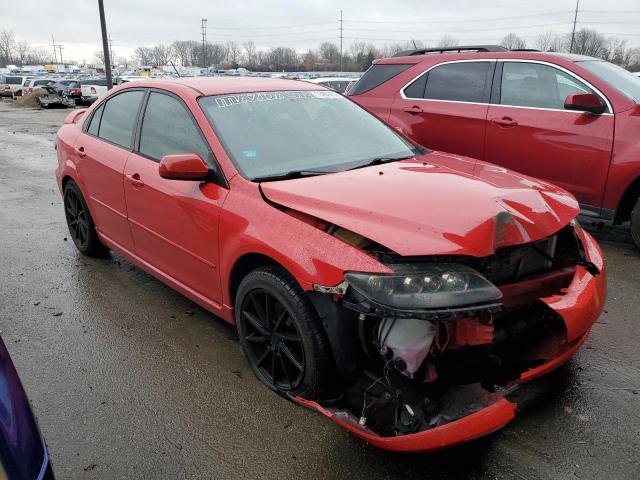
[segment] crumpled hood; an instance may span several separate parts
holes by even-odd
[[[435,152],[423,157],[333,174],[261,184],[262,191],[270,201],[313,216],[357,233],[386,247],[403,256],[456,254],[478,256],[490,255],[499,247],[526,243],[546,237],[558,231],[579,214],[578,203],[569,193],[552,185],[476,160]]]

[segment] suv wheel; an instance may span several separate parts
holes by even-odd
[[[239,287],[235,303],[235,316],[240,342],[255,374],[266,386],[282,395],[292,394],[314,399],[326,392],[334,369],[334,362],[327,336],[313,305],[293,277],[281,268],[265,267],[253,271],[244,278]]]

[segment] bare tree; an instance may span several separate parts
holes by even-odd
[[[172,51],[170,46],[162,44],[159,44],[152,47],[151,52],[152,63],[159,66],[167,65],[172,55]]]
[[[501,40],[500,45],[510,50],[520,50],[526,48],[526,41],[518,36],[514,33],[509,33]]]
[[[446,34],[441,37],[436,46],[442,48],[458,46],[459,44],[459,40],[455,38],[448,34]]]
[[[13,56],[14,50],[16,45],[14,33],[12,31],[2,30],[0,33],[0,63],[9,63]]]
[[[183,66],[188,66],[192,64],[192,55],[193,41],[176,41],[172,43],[171,48],[178,62]]]
[[[20,65],[25,65],[30,52],[30,45],[25,41],[21,41],[16,44],[15,51]]]
[[[607,42],[604,36],[600,33],[593,29],[583,28],[575,32],[575,34],[572,53],[586,55],[601,58],[606,58],[607,52]],[[570,40],[570,33],[567,39],[568,43]]]
[[[246,63],[247,68],[254,69],[256,65],[257,59],[257,49],[255,43],[252,41],[246,41],[242,45],[244,52]]]
[[[30,51],[26,61],[30,64],[34,64],[39,65],[43,64],[48,63],[51,59],[50,53],[46,50],[41,48],[34,48],[30,50]]]
[[[234,41],[227,41],[225,44],[225,48],[226,52],[225,61],[228,66],[233,68],[237,68],[241,53],[241,49],[238,43]]]
[[[135,50],[134,54],[140,65],[151,65],[153,56],[152,49],[148,47],[139,47]]]
[[[98,50],[94,52],[94,57],[96,61],[97,59],[97,63],[102,64],[106,63],[105,62],[104,51],[102,50]]]
[[[549,52],[558,52],[562,50],[562,46],[563,42],[561,37],[551,31],[547,31],[542,33],[537,36],[535,43],[535,47],[539,50]]]
[[[316,66],[317,62],[318,59],[316,54],[310,49],[309,49],[307,53],[303,56],[303,67],[305,71],[312,71],[316,70]]]

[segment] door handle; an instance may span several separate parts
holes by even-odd
[[[135,187],[141,187],[145,185],[143,181],[140,179],[140,175],[137,173],[133,173],[135,174],[126,174],[125,177],[129,183],[130,183]]]
[[[498,126],[503,127],[514,127],[518,125],[518,122],[514,120],[510,117],[503,117],[501,118],[494,118],[490,120],[491,123]]]
[[[85,157],[86,155],[85,151],[83,146],[76,146],[78,147],[74,147],[74,149],[76,153],[79,157]]]
[[[414,105],[410,107],[405,107],[403,110],[408,113],[413,114],[418,114],[423,113],[423,112],[422,108],[416,105]]]

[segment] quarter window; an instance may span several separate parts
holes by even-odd
[[[402,64],[376,64],[371,66],[349,92],[349,95],[355,96],[371,90],[381,85],[414,65]]]
[[[503,66],[500,99],[500,104],[507,105],[564,110],[565,100],[569,94],[594,93],[589,87],[574,77],[556,68],[542,64],[523,62],[505,62]]]
[[[441,65],[430,70],[427,75],[426,86],[424,98],[428,99],[485,103],[488,99],[486,86],[493,66],[493,62],[461,62]]]
[[[197,153],[203,160],[207,161],[209,156],[209,150],[189,113],[181,102],[169,95],[151,92],[145,112],[140,139],[140,152],[152,158],[159,160],[165,155],[185,153]]]
[[[96,136],[98,135],[99,128],[103,110],[104,108],[104,104],[98,107],[92,117],[91,121],[87,130],[87,133]]]
[[[106,101],[101,119],[98,136],[108,141],[126,148],[131,148],[134,130],[140,103],[144,95],[144,91],[138,90],[137,91],[125,92],[117,95]]]

